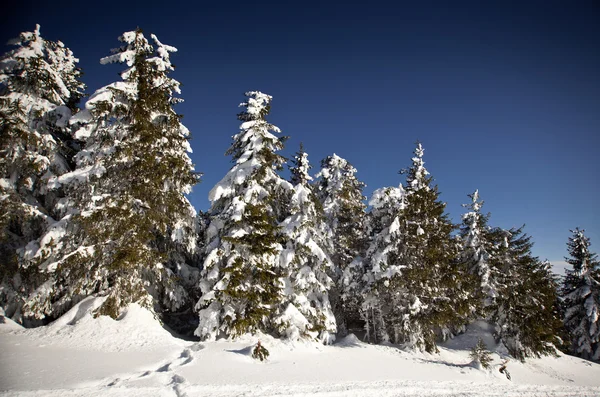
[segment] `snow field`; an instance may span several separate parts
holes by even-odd
[[[513,381],[508,380],[497,370],[505,355],[503,349],[494,345],[486,323],[475,323],[466,333],[443,345],[438,355],[404,351],[395,346],[368,345],[351,335],[330,346],[313,343],[280,341],[266,336],[246,336],[235,341],[189,342],[175,338],[161,327],[150,312],[133,304],[118,322],[106,317],[93,318],[89,312],[102,303],[100,298],[87,298],[62,318],[49,326],[26,330],[5,317],[0,324],[0,391],[1,396],[174,396],[178,397],[209,396],[213,397],[238,396],[351,396],[600,396],[600,366],[571,356],[546,357],[521,363],[511,360],[508,365]],[[491,370],[477,370],[470,362],[469,349],[480,336],[494,353]],[[268,361],[260,362],[250,358],[251,350],[258,338],[271,353]]]

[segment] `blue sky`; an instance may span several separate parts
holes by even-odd
[[[290,157],[302,141],[317,172],[320,160],[333,152],[349,160],[358,170],[358,177],[367,184],[366,196],[379,187],[397,185],[403,180],[397,171],[409,165],[415,141],[420,139],[425,149],[425,163],[439,187],[452,219],[458,223],[468,194],[477,188],[492,215],[490,224],[507,228],[524,224],[535,242],[534,254],[552,261],[562,261],[570,228],[585,227],[594,251],[600,251],[600,157],[600,4],[594,1],[454,2],[447,1],[338,3],[334,2],[197,2],[193,4],[140,2],[39,2],[6,10],[0,38],[3,42],[40,23],[43,37],[64,42],[80,59],[89,93],[117,79],[120,65],[101,66],[98,60],[119,44],[117,36],[138,26],[180,50],[172,59],[178,70],[172,75],[182,82],[184,104],[177,106],[192,134],[193,160],[204,176],[190,198],[196,209],[208,209],[208,190],[225,175],[231,164],[224,154],[239,126],[235,116],[245,91],[259,90],[274,96],[270,120],[290,136],[283,154]]]

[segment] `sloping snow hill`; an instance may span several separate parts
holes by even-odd
[[[289,343],[261,335],[260,341],[271,353],[266,363],[251,359],[251,350],[259,338],[247,336],[234,342],[228,341],[195,343],[183,341],[173,337],[161,327],[151,313],[133,304],[118,322],[107,317],[93,318],[89,313],[103,301],[97,298],[88,298],[60,319],[46,327],[25,330],[10,320],[0,316],[0,396],[188,396],[328,396],[600,396],[600,366],[571,356],[549,357],[528,360],[525,364],[512,360],[508,364],[511,381],[497,370],[506,356],[505,351],[494,344],[485,323],[474,324],[466,333],[442,346],[439,354],[405,352],[396,347],[364,344],[352,335],[329,347],[311,343]],[[481,336],[493,353],[494,361],[490,370],[479,369],[470,362],[469,351]]]

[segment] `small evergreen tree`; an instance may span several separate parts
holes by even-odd
[[[272,133],[280,133],[279,128],[267,122],[272,97],[257,91],[246,92],[247,101],[240,104],[245,109],[237,117],[242,123],[227,153],[231,155],[234,165],[224,178],[210,191],[209,198],[212,204],[209,212],[210,222],[206,234],[206,257],[200,285],[202,295],[196,306],[200,320],[195,334],[204,339],[214,339],[219,336],[231,337],[259,331],[273,334],[277,329],[277,320],[281,314],[278,309],[283,301],[283,282],[284,272],[280,266],[280,260],[282,237],[279,225],[279,199],[288,196],[293,187],[276,173],[286,160],[275,152],[283,149],[283,142]]]
[[[260,341],[258,341],[252,351],[252,358],[262,361],[263,361],[267,360],[270,354],[268,350],[262,345]]]
[[[478,337],[478,343],[471,349],[470,356],[474,363],[481,366],[484,369],[490,369],[490,364],[493,360],[490,353],[482,339]]]
[[[599,320],[600,310],[600,264],[595,253],[590,251],[590,241],[583,230],[576,228],[567,243],[569,255],[566,260],[573,268],[568,269],[562,286],[561,295],[565,306],[564,323],[567,331],[570,335],[570,349],[572,353],[586,359],[600,360],[600,324]]]
[[[356,178],[356,169],[345,159],[334,154],[327,157],[321,161],[321,169],[317,176],[315,188],[322,207],[329,233],[327,244],[330,250],[333,264],[330,274],[334,282],[330,295],[338,327],[339,334],[346,335],[348,326],[360,323],[360,308],[362,304],[362,296],[358,293],[360,281],[364,273],[362,259],[367,248],[366,223],[366,207],[363,192],[365,185]]]

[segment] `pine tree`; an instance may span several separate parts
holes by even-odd
[[[498,243],[490,261],[491,266],[497,274],[497,296],[492,305],[487,308],[490,320],[496,325],[496,339],[504,344],[512,356],[522,361],[527,357],[537,357],[554,353],[560,330],[560,323],[556,304],[557,285],[549,265],[532,256],[531,251],[533,244],[530,237],[523,233],[523,228],[507,230],[494,229],[494,237]]]
[[[321,161],[321,169],[317,176],[315,188],[324,212],[326,223],[330,232],[328,244],[330,248],[333,267],[330,273],[334,283],[330,296],[334,310],[339,332],[343,337],[348,331],[348,326],[355,326],[360,323],[360,308],[362,304],[362,298],[358,292],[360,281],[364,273],[362,260],[367,247],[366,227],[366,207],[363,192],[365,185],[355,177],[357,170],[346,160],[334,154],[327,157]]]
[[[276,171],[281,169],[286,159],[275,153],[283,148],[283,140],[272,134],[280,132],[279,128],[267,122],[272,97],[257,91],[246,92],[248,99],[240,105],[245,108],[237,117],[241,121],[240,132],[234,136],[232,144],[226,154],[231,155],[234,165],[224,178],[210,191],[209,198],[212,204],[209,211],[210,223],[207,230],[206,257],[200,285],[202,295],[196,306],[200,321],[195,333],[203,339],[214,339],[219,336],[232,337],[254,332],[276,333],[277,319],[281,314],[278,310],[283,300],[283,282],[284,272],[280,265],[280,257],[283,239],[279,225],[281,214],[278,206],[281,198],[287,197],[292,189],[291,184],[280,177]]]
[[[293,188],[290,204],[290,214],[281,224],[282,232],[286,242],[281,255],[281,264],[284,269],[287,299],[292,307],[286,307],[282,310],[288,314],[281,324],[281,333],[292,339],[303,337],[312,337],[328,344],[335,339],[336,323],[329,300],[329,292],[333,283],[327,272],[333,267],[328,251],[327,242],[328,228],[324,221],[322,207],[308,182],[313,178],[308,174],[310,167],[307,154],[301,145],[300,150],[294,157],[293,164],[290,168]],[[289,315],[298,311],[302,316]]]
[[[590,239],[584,235],[584,230],[577,229],[570,231],[574,234],[570,238],[567,245],[570,257],[565,258],[567,262],[572,265],[572,269],[568,269],[562,286],[561,295],[564,302],[565,310],[564,324],[570,335],[571,343],[570,349],[572,353],[587,359],[600,360],[600,324],[599,320],[600,310],[600,264],[595,253],[590,251]]]
[[[19,321],[28,321],[21,315],[21,308],[30,293],[48,279],[41,269],[37,268],[32,256],[36,249],[36,240],[49,230],[63,211],[61,199],[64,193],[60,190],[51,190],[49,180],[70,171],[74,149],[68,126],[68,121],[86,86],[79,80],[81,72],[76,66],[77,60],[69,49],[60,42],[52,42],[41,37],[39,24],[33,32],[24,32],[17,38],[8,43],[18,47],[0,57],[0,197],[0,253],[2,257],[0,264],[0,277],[1,283],[0,305],[4,306],[8,315]]]
[[[120,38],[123,46],[114,50],[112,55],[102,59],[100,63],[125,63],[127,68],[121,75],[123,81],[113,83],[98,90],[87,102],[85,108],[72,120],[80,127],[75,136],[84,142],[84,149],[76,155],[77,170],[53,179],[53,184],[66,188],[70,211],[42,238],[35,258],[53,275],[53,282],[36,292],[27,305],[29,315],[37,317],[55,317],[84,297],[93,294],[105,296],[105,301],[96,313],[116,318],[128,303],[137,302],[159,310],[176,310],[186,302],[186,292],[176,279],[174,272],[187,266],[182,260],[181,252],[193,251],[195,246],[195,213],[185,195],[198,180],[189,157],[188,130],[180,122],[181,117],[173,109],[173,105],[181,101],[173,95],[180,93],[179,82],[167,76],[173,69],[169,56],[176,48],[164,45],[152,34],[156,48],[147,41],[140,29],[124,33]]]
[[[489,214],[482,214],[481,209],[484,202],[479,200],[479,193],[477,190],[469,196],[472,202],[462,205],[469,210],[462,217],[462,224],[460,228],[460,236],[462,243],[460,262],[465,268],[465,276],[470,276],[465,280],[472,295],[470,313],[475,313],[479,316],[485,316],[484,308],[492,304],[496,295],[496,289],[495,280],[497,275],[493,273],[489,263],[494,247],[494,242],[491,237],[491,229],[488,225]]]

